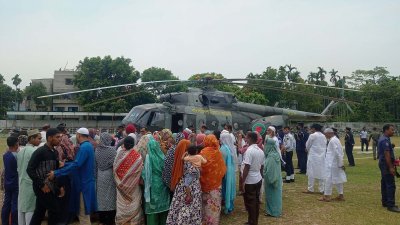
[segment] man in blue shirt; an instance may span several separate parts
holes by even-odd
[[[4,173],[4,199],[1,216],[2,224],[9,224],[10,214],[11,212],[11,225],[18,225],[18,210],[17,206],[18,194],[18,179],[17,164],[17,160],[16,156],[19,146],[18,142],[18,138],[14,136],[11,136],[7,138],[8,151],[3,155]]]
[[[95,162],[93,145],[89,141],[89,132],[87,128],[81,128],[77,130],[76,137],[80,147],[74,161],[66,163],[64,167],[49,173],[49,178],[51,181],[55,177],[66,176],[64,175],[72,174],[71,202],[72,212],[78,214],[80,224],[90,224],[90,214],[97,211],[97,204],[95,188],[94,166]]]
[[[395,171],[394,162],[395,158],[394,153],[390,139],[394,133],[394,125],[390,124],[386,124],[383,128],[383,134],[380,138],[378,142],[378,149],[379,167],[381,171],[381,184],[382,206],[387,208],[388,210],[394,212],[400,212],[400,208],[395,205],[395,188],[396,190],[395,181]]]

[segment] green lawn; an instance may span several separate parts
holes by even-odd
[[[381,206],[380,197],[380,174],[377,165],[377,161],[372,160],[372,154],[359,154],[357,149],[354,155],[356,159],[356,167],[346,168],[348,181],[344,187],[346,202],[319,202],[317,199],[321,196],[317,194],[313,195],[300,193],[307,187],[306,175],[296,175],[296,183],[284,184],[283,189],[283,216],[280,218],[272,218],[263,216],[264,204],[261,205],[260,220],[260,224],[361,224],[359,225],[369,224],[373,225],[380,224],[400,224],[400,214],[396,214],[389,212]],[[221,224],[226,225],[230,225],[243,224],[247,219],[247,215],[244,209],[242,196],[238,196],[235,202],[235,211],[230,215],[221,217]],[[5,142],[5,138],[0,138],[0,149],[6,149]],[[398,147],[400,138],[397,137],[393,139]],[[396,155],[400,156],[400,152],[398,149]],[[334,188],[334,195],[336,193]],[[347,162],[346,156],[345,161]]]

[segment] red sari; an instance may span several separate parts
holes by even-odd
[[[117,202],[116,206],[117,210],[116,217],[116,224],[140,224],[144,223],[143,211],[141,207],[141,195],[142,197],[141,189],[139,185],[140,178],[143,167],[143,161],[141,155],[133,149],[129,150],[122,148],[117,153],[116,158],[114,162],[114,176],[116,184],[117,190]]]

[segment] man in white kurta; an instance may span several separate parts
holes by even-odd
[[[344,201],[343,190],[343,185],[347,180],[344,168],[343,161],[343,156],[344,156],[341,144],[339,139],[334,135],[334,131],[328,127],[324,132],[329,141],[327,148],[325,160],[324,177],[325,175],[325,185],[324,196],[319,200],[324,201],[330,201],[332,193],[333,185],[335,185],[337,189],[339,196],[335,200]]]
[[[308,153],[307,167],[308,185],[307,190],[303,193],[314,193],[314,183],[316,179],[319,184],[319,192],[323,194],[324,188],[324,172],[323,172],[325,160],[325,155],[327,143],[327,140],[324,134],[321,133],[322,126],[318,124],[313,124],[311,127],[311,131],[313,132],[309,137],[306,143],[306,149]]]

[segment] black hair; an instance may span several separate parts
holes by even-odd
[[[46,140],[48,140],[48,138],[56,135],[62,132],[58,129],[56,128],[49,128],[46,132]]]
[[[323,127],[324,126],[322,126],[319,124],[314,124],[310,127],[313,128],[317,131],[321,131]]]
[[[390,127],[394,127],[394,125],[392,124],[385,124],[383,127],[383,134],[387,129],[388,131]]]
[[[12,147],[16,145],[17,143],[18,145],[18,138],[14,136],[9,136],[7,139],[7,145],[8,147]]]
[[[84,137],[89,138],[89,135],[85,134],[77,133],[80,135]]]
[[[198,154],[198,147],[194,145],[190,145],[187,150],[188,154],[190,155],[194,155]]]
[[[220,140],[221,131],[217,130],[213,131],[213,133],[217,139],[218,140]]]
[[[130,136],[128,136],[124,139],[123,143],[126,149],[129,150],[133,148],[135,144],[134,138]]]
[[[258,135],[254,132],[248,132],[247,134],[248,138],[253,142],[251,143],[257,143]]]
[[[284,129],[290,129],[288,130],[292,129],[288,126],[284,126]]]
[[[225,124],[225,126],[226,126],[228,130],[232,131],[232,125],[228,124]]]

